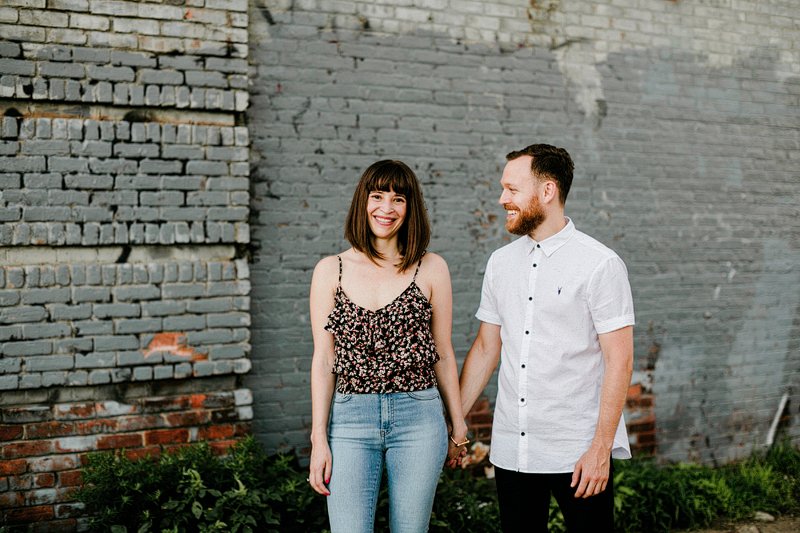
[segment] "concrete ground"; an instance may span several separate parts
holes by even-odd
[[[697,530],[696,533],[800,533],[800,516],[781,516],[772,521],[759,521],[753,520],[721,525],[709,529]]]

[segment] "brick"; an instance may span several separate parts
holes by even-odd
[[[160,444],[158,445],[168,444],[172,444],[189,442],[189,433],[187,429],[168,429],[166,430],[156,430],[146,431],[144,435],[145,444],[149,445]]]
[[[93,313],[95,317],[100,318],[133,317],[138,317],[140,314],[140,305],[137,303],[114,303],[110,304],[93,304]]]
[[[42,341],[7,342],[0,347],[4,356],[29,356],[50,354],[52,351],[52,341],[46,340]]]
[[[133,370],[132,379],[135,381],[149,381],[153,379],[153,369],[147,365],[142,367],[135,367]]]
[[[48,440],[38,440],[34,441],[27,441],[8,443],[3,445],[0,454],[4,459],[14,459],[26,457],[45,455],[53,450],[53,442]]]
[[[211,176],[228,175],[228,165],[222,162],[200,161],[189,161],[186,166],[186,172],[189,174],[194,174]]]
[[[32,488],[51,488],[55,487],[55,483],[56,479],[55,475],[51,473],[44,473],[40,474],[36,474],[32,476]]]
[[[120,334],[132,333],[153,332],[160,331],[162,327],[162,322],[160,318],[145,318],[143,319],[119,319],[115,320],[115,333]]]
[[[91,30],[106,31],[110,28],[110,20],[106,17],[102,17],[90,15],[76,14],[71,14],[69,18],[69,24],[71,28],[75,28]]]
[[[15,305],[20,302],[20,291],[14,290],[0,290],[0,306],[10,306]]]
[[[66,324],[58,323],[60,324],[51,324],[23,325],[22,330],[22,338],[27,340],[57,337],[64,337],[72,335],[72,329]]]
[[[218,313],[222,312],[233,311],[234,307],[232,299],[229,297],[217,297],[191,301],[186,303],[186,311],[193,313]]]
[[[18,387],[21,389],[37,389],[43,387],[42,378],[42,374],[30,372],[31,373],[24,373],[19,376]]]
[[[87,378],[89,385],[102,385],[107,383],[111,383],[112,379],[112,371],[108,370],[92,370],[89,374]]]
[[[0,58],[0,72],[7,74],[12,74],[26,76],[34,76],[35,70],[35,63],[30,61],[12,59]]]
[[[157,365],[153,367],[153,380],[168,379],[172,379],[174,376],[173,369],[172,365]]]
[[[229,439],[235,436],[235,427],[231,424],[222,424],[220,425],[211,425],[201,428],[198,434],[198,438],[205,440],[214,440]]]
[[[0,441],[4,441],[15,440],[19,439],[23,433],[23,427],[20,425],[0,425]]]
[[[52,505],[34,505],[30,506],[22,507],[7,510],[5,516],[8,523],[13,524],[26,524],[40,522],[50,520],[54,517],[54,510]]]
[[[156,285],[130,285],[128,286],[119,286],[114,288],[113,291],[115,298],[119,301],[136,301],[160,299],[162,296],[162,291]]]
[[[75,403],[71,404],[57,404],[54,409],[54,418],[57,420],[72,420],[90,418],[95,416],[95,406],[91,403]]]
[[[21,474],[25,472],[27,468],[28,464],[27,459],[14,459],[12,460],[5,460],[0,462],[0,474],[4,476],[8,476]]]
[[[57,455],[42,457],[38,457],[27,460],[28,472],[55,472],[63,470],[74,469],[80,466],[79,456],[68,454],[66,455]]]
[[[76,436],[58,438],[54,440],[55,451],[63,453],[78,452],[84,452],[98,449],[98,440],[100,437],[93,435],[74,437]]]
[[[87,68],[87,73],[88,77],[97,80],[104,80],[118,82],[133,82],[135,77],[134,72],[129,66],[115,67],[98,66],[90,65]]]
[[[163,318],[163,326],[166,330],[181,331],[204,329],[207,325],[205,316],[187,315],[182,316],[171,316]]]
[[[57,370],[68,370],[74,368],[74,360],[72,355],[48,355],[46,356],[30,356],[25,359],[25,367],[27,372],[39,372]]]
[[[98,368],[111,367],[115,366],[116,357],[115,352],[90,352],[92,353],[80,354],[75,354],[75,368]]]
[[[73,322],[72,324],[78,331],[78,335],[104,335],[114,333],[114,323],[101,320],[82,320]]]
[[[199,284],[170,284],[166,283],[162,285],[162,293],[165,298],[184,298],[201,297],[205,295],[206,291],[206,287]]]
[[[96,446],[98,450],[141,447],[143,442],[142,434],[137,433],[133,433],[131,434],[107,435],[98,437]]]
[[[97,336],[94,340],[95,350],[108,351],[124,349],[135,349],[139,347],[139,342],[136,336],[129,335],[119,335],[115,336]]]
[[[6,407],[2,409],[2,421],[6,423],[19,423],[45,421],[52,419],[52,412],[50,407],[46,406],[36,406],[32,405],[23,407]]]
[[[237,406],[247,405],[252,404],[253,400],[253,395],[251,389],[238,389],[234,391],[234,404]]]
[[[71,435],[75,430],[75,425],[71,423],[59,421],[52,421],[48,422],[27,424],[24,426],[26,439],[33,439],[46,438]]]
[[[4,491],[0,495],[0,507],[5,509],[15,507],[20,507],[24,506],[25,502],[24,494],[22,492]]]
[[[102,302],[109,301],[111,297],[111,290],[107,287],[72,287],[72,301],[76,303],[93,302]]]
[[[76,487],[81,485],[82,481],[82,474],[81,470],[72,470],[68,471],[63,471],[58,473],[58,485],[61,487]],[[73,516],[73,514],[65,512],[66,511],[61,505],[56,513],[60,516]],[[80,515],[81,507],[74,510],[75,515]]]

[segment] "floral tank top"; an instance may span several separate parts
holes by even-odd
[[[334,364],[332,372],[338,375],[336,391],[344,394],[405,392],[425,389],[437,386],[433,366],[439,359],[431,329],[432,306],[416,283],[419,265],[409,286],[389,304],[375,311],[368,310],[352,302],[341,287],[342,267],[342,258],[338,256],[339,262],[339,282],[336,290],[334,307],[329,316],[325,329],[334,335]]]

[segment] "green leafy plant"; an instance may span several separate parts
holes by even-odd
[[[751,517],[755,511],[763,511],[777,514],[800,511],[800,450],[787,443],[776,447],[765,453],[755,453],[748,460],[718,468],[683,464],[660,466],[649,460],[615,461],[615,517],[618,531],[636,532],[641,531],[666,532],[677,529],[690,529],[707,526],[718,520],[733,521]]]
[[[206,444],[192,445],[175,453],[134,461],[119,452],[92,453],[82,475],[85,485],[78,495],[89,513],[91,530],[116,533],[249,532],[328,532],[328,523],[325,498],[312,491],[305,479],[308,473],[295,456],[266,454],[251,437],[234,446],[225,457],[216,456]],[[614,499],[616,528],[620,532],[663,532],[704,527],[718,520],[734,520],[750,517],[757,510],[773,513],[800,512],[800,450],[786,443],[736,464],[718,468],[684,464],[661,466],[650,460],[615,461]],[[430,524],[430,532],[493,532],[499,529],[499,513],[494,482],[482,475],[482,468],[444,471],[440,478]],[[388,531],[388,490],[384,481],[379,495],[375,529],[379,532]],[[550,509],[550,532],[565,532],[563,518],[553,499]]]
[[[298,531],[323,531],[327,522],[324,503],[311,494],[295,458],[283,455],[267,456],[251,437],[232,447],[227,457],[219,457],[205,444],[197,444],[160,457],[132,461],[122,453],[92,453],[83,474],[85,484],[77,496],[90,514],[90,528],[94,531],[133,532],[207,532]]]
[[[486,531],[497,531],[499,523],[499,513],[494,483],[483,476],[474,476],[470,470],[448,470],[443,472],[438,485],[430,525],[430,531],[436,533]]]

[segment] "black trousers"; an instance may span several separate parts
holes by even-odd
[[[576,488],[570,487],[572,473],[546,474],[533,474],[510,471],[495,467],[495,475],[503,533],[547,533],[551,494],[554,495],[564,517],[568,533],[610,533],[614,531],[613,522],[614,499],[613,494],[613,465],[610,472],[606,490],[599,494],[588,498],[574,498]]]

